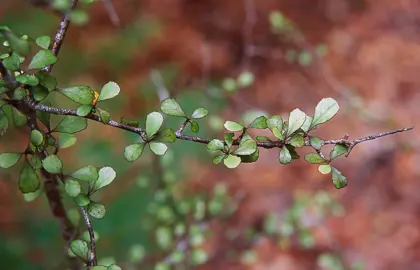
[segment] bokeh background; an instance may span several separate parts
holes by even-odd
[[[90,17],[87,25],[71,26],[53,73],[62,87],[85,83],[99,89],[108,81],[117,81],[122,90],[119,97],[102,105],[117,120],[122,116],[143,122],[147,113],[158,109],[160,96],[167,94],[177,99],[188,114],[200,106],[207,108],[212,116],[202,120],[199,135],[207,137],[221,137],[224,119],[236,121],[261,113],[285,115],[297,106],[310,115],[320,98],[331,96],[342,106],[339,114],[315,133],[324,139],[338,139],[349,133],[351,139],[392,129],[419,124],[420,113],[420,1],[413,0],[111,0],[120,20],[119,27],[113,23],[104,3],[98,1],[86,8]],[[261,150],[258,163],[243,164],[235,171],[211,164],[211,156],[202,145],[177,141],[162,160],[146,153],[134,164],[123,159],[123,147],[137,140],[136,135],[91,122],[87,130],[77,135],[77,145],[59,152],[68,173],[84,165],[113,166],[118,176],[111,188],[104,190],[101,199],[107,207],[107,216],[93,223],[100,237],[97,252],[102,261],[115,261],[125,269],[150,269],[168,253],[161,250],[156,234],[162,207],[169,204],[174,210],[186,194],[198,195],[216,191],[228,194],[230,214],[198,222],[190,218],[176,217],[189,226],[197,224],[211,231],[200,245],[205,252],[205,262],[189,269],[420,269],[420,148],[417,130],[368,142],[357,146],[349,157],[337,160],[335,164],[348,177],[349,186],[335,191],[329,176],[318,174],[317,167],[300,160],[286,166],[278,164],[278,150]],[[24,202],[17,188],[18,168],[0,171],[0,265],[9,269],[59,269],[63,259],[63,244],[56,221],[52,218],[46,199],[41,197],[30,203]],[[31,36],[54,35],[60,19],[51,12],[35,8],[22,0],[1,0],[0,24]],[[0,150],[19,150],[27,141],[27,130],[11,130],[0,141]],[[244,72],[254,78],[251,85],[231,90],[232,82]],[[57,96],[50,97],[55,105],[65,107],[75,106]],[[168,119],[168,125],[174,127],[180,124],[178,119]],[[180,240],[175,239],[168,244],[175,250]],[[172,199],[171,203],[162,198],[162,192]],[[69,208],[75,207],[68,201]]]

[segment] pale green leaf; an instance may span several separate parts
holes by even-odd
[[[61,173],[63,165],[61,160],[55,155],[49,155],[42,161],[42,165],[45,170],[50,173],[55,174]]]
[[[120,91],[120,89],[119,85],[114,82],[110,81],[112,82],[109,82],[102,87],[100,94],[97,100],[97,102],[103,101],[104,100],[111,99],[118,95]]]
[[[35,129],[31,131],[30,136],[30,140],[33,145],[38,146],[42,144],[44,140],[44,137],[42,133],[38,130]]]
[[[98,170],[97,168],[91,165],[88,165],[72,173],[71,176],[80,180],[85,181],[96,181],[98,178],[99,177]]]
[[[89,215],[97,219],[101,219],[105,216],[106,212],[105,206],[101,204],[93,202],[92,201],[89,205],[87,210],[88,210]]]
[[[76,181],[71,179],[67,179],[65,182],[64,187],[67,194],[72,197],[76,197],[80,194],[81,190],[81,188],[80,184]]]
[[[87,128],[87,120],[84,118],[76,116],[72,116],[66,115],[63,119],[53,130],[55,132],[69,133],[70,134],[79,132]]]
[[[82,86],[78,86],[58,89],[56,90],[69,98],[74,101],[82,105],[91,105],[92,102],[94,98],[94,91],[88,86],[80,85]]]
[[[232,121],[226,121],[224,125],[224,127],[228,130],[232,132],[240,131],[243,130],[244,127],[240,124]]]
[[[70,242],[70,250],[78,257],[85,262],[87,262],[89,257],[89,252],[88,243],[85,241],[77,239]]]
[[[253,154],[256,150],[257,149],[257,145],[255,141],[251,139],[248,139],[240,144],[238,148],[234,153],[234,154],[242,156],[249,155]]]
[[[326,122],[335,116],[339,109],[339,106],[337,102],[332,98],[324,98],[316,105],[314,116],[312,120],[311,127],[315,127],[315,126]]]
[[[224,163],[226,167],[231,169],[235,168],[239,166],[241,162],[241,158],[237,156],[232,155],[228,155],[228,157],[223,160]]]
[[[44,49],[48,49],[50,45],[51,41],[51,38],[48,36],[43,36],[36,38],[36,44],[42,48]]]
[[[147,115],[146,122],[146,133],[148,137],[151,137],[156,134],[158,130],[159,130],[163,123],[163,117],[161,113],[157,112],[152,112]]]
[[[287,136],[289,136],[302,127],[306,119],[306,114],[302,111],[300,109],[296,109],[292,111],[289,116],[287,132]]]
[[[285,146],[283,146],[281,150],[279,155],[279,159],[280,163],[284,165],[290,163],[292,159],[292,157],[287,147]]]
[[[314,164],[318,164],[326,162],[326,160],[325,160],[317,153],[309,153],[305,155],[305,160],[310,163]]]
[[[167,147],[164,143],[158,142],[150,142],[149,145],[151,151],[157,155],[159,155],[160,156],[165,154],[168,148]]]
[[[267,118],[264,116],[260,116],[254,120],[249,126],[249,128],[251,128],[264,129],[268,127],[267,122]]]
[[[138,144],[133,144],[126,147],[125,148],[124,152],[124,156],[127,161],[132,162],[136,160],[140,157],[143,152],[144,148],[144,143],[136,143]]]
[[[331,149],[330,156],[330,160],[332,160],[342,155],[347,153],[348,149],[349,148],[345,145],[341,144],[336,144],[332,150]]]
[[[93,188],[93,192],[94,192],[108,185],[115,179],[116,175],[116,173],[113,168],[109,167],[104,167],[99,170],[99,176],[97,180],[95,182]]]
[[[331,172],[331,168],[330,164],[326,164],[324,165],[319,165],[318,170],[320,173],[325,174],[329,174]]]
[[[335,187],[335,188],[340,189],[347,186],[347,178],[339,171],[336,168],[332,167],[331,166],[332,174],[332,181]]]
[[[198,119],[203,118],[208,115],[208,110],[207,110],[204,108],[199,108],[195,110],[192,115],[191,118]]]
[[[218,139],[214,139],[210,141],[207,145],[207,149],[211,151],[215,151],[224,149],[224,145],[223,141],[222,141]]]
[[[19,160],[22,155],[23,154],[17,153],[4,153],[0,154],[0,167],[3,168],[9,168],[15,165]]]
[[[161,104],[161,111],[167,115],[184,117],[185,115],[185,114],[178,103],[173,99],[169,98],[164,100],[163,100]]]

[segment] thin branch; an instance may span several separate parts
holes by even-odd
[[[176,136],[182,136],[183,134],[183,132],[185,128],[189,121],[189,119],[188,119],[184,121],[176,132],[175,131]]]
[[[88,266],[95,266],[97,265],[97,261],[95,247],[95,242],[94,231],[88,214],[85,208],[84,207],[80,207],[83,217],[89,233],[90,243],[90,257],[88,262]]]

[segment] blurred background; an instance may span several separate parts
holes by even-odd
[[[118,121],[121,116],[144,123],[147,112],[158,110],[161,96],[175,97],[189,115],[197,107],[206,107],[211,115],[201,121],[199,136],[214,138],[222,136],[224,120],[245,121],[256,115],[286,114],[297,107],[311,115],[320,98],[332,97],[339,102],[341,109],[338,115],[314,133],[325,139],[339,139],[348,133],[351,139],[389,130],[418,124],[420,115],[420,2],[415,0],[111,0],[118,20],[103,1],[83,6],[70,29],[53,72],[62,88],[84,83],[98,89],[109,81],[116,81],[122,88],[119,97],[101,105]],[[378,269],[420,269],[420,150],[418,129],[358,145],[349,157],[338,159],[335,164],[348,178],[348,188],[335,190],[328,175],[321,175],[315,166],[298,159],[286,167],[278,163],[278,150],[260,150],[260,161],[231,170],[211,164],[211,156],[202,145],[185,142],[174,142],[166,156],[157,159],[147,150],[137,162],[127,163],[123,156],[123,148],[139,139],[132,134],[96,123],[89,123],[88,129],[77,134],[77,145],[60,151],[67,173],[89,164],[112,167],[118,172],[113,187],[103,190],[100,200],[108,207],[104,220],[94,220],[93,225],[99,236],[97,252],[101,264],[116,262],[124,269],[279,269],[365,270]],[[63,242],[44,195],[31,202],[25,202],[17,188],[19,167],[0,171],[0,264],[8,269],[63,269]],[[1,0],[0,24],[30,36],[54,35],[60,20],[54,13],[34,7],[23,0]],[[0,140],[0,151],[21,149],[27,142],[27,131],[13,129]],[[73,104],[56,95],[49,98],[56,107],[75,108]],[[180,124],[179,119],[167,118],[167,125],[174,128]],[[74,204],[66,198],[66,203],[73,214]]]

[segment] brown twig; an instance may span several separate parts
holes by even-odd
[[[90,243],[90,256],[88,262],[88,266],[95,266],[97,265],[97,261],[95,248],[95,244],[94,231],[88,214],[85,208],[84,207],[80,207],[83,217],[89,233]]]

